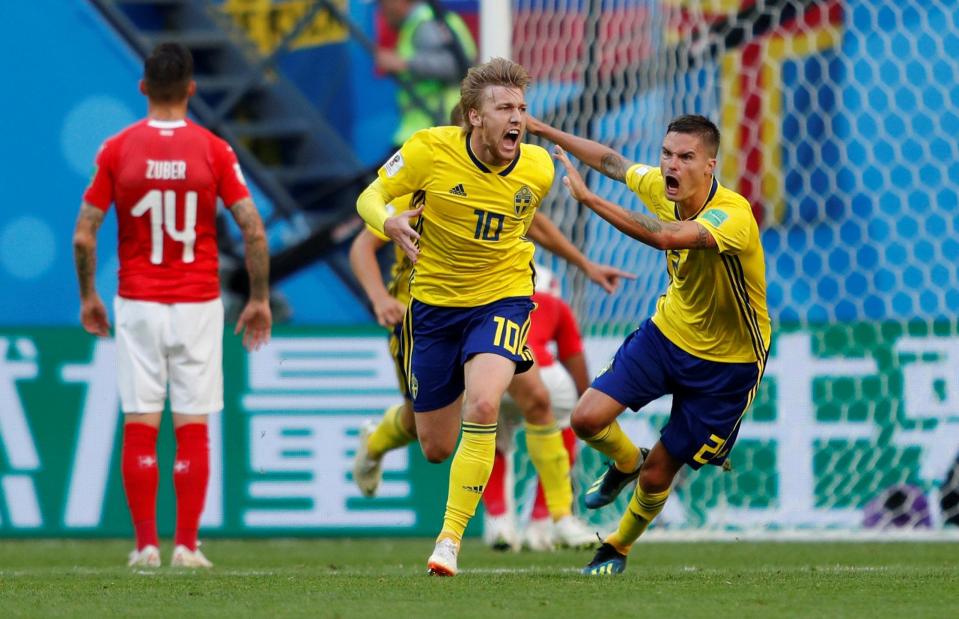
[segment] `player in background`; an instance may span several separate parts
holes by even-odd
[[[737,436],[741,421],[756,395],[767,358],[771,331],[767,308],[764,255],[757,224],[746,198],[720,185],[714,175],[720,135],[716,125],[701,115],[683,115],[670,122],[662,142],[659,167],[632,163],[602,144],[570,135],[532,119],[529,130],[557,144],[554,151],[567,172],[563,182],[572,196],[627,235],[664,252],[670,282],[653,315],[623,342],[607,369],[594,380],[573,411],[572,427],[588,444],[609,457],[613,463],[587,492],[586,505],[595,509],[611,502],[630,481],[639,479],[617,531],[609,535],[583,573],[604,575],[622,573],[630,547],[663,509],[675,476],[685,464],[695,470],[705,464],[724,465]],[[623,432],[616,420],[626,407],[636,410],[667,393],[673,394],[672,411],[657,443],[645,455]],[[621,207],[592,194],[564,151],[611,178],[625,183],[652,212],[653,217]]]
[[[108,338],[110,326],[106,309],[95,287],[97,233],[111,204],[115,204],[118,221],[119,287],[115,303],[118,388],[124,414],[122,477],[136,535],[136,548],[129,556],[129,566],[156,567],[161,565],[156,520],[157,467],[156,441],[168,387],[177,447],[173,470],[177,514],[172,566],[212,567],[198,547],[198,530],[209,478],[208,416],[223,408],[222,342],[223,310],[220,294],[215,216],[219,196],[242,230],[251,295],[235,326],[248,350],[255,350],[269,340],[271,325],[268,289],[269,255],[263,226],[229,144],[187,119],[188,100],[195,92],[192,55],[182,44],[164,43],[155,47],[145,62],[140,91],[147,97],[147,117],[106,140],[97,155],[94,176],[84,195],[73,239],[81,302],[81,323],[89,333]]]
[[[402,347],[419,442],[426,459],[440,463],[456,451],[451,466],[448,498],[443,526],[427,564],[431,574],[455,575],[461,538],[484,490],[493,463],[499,403],[514,374],[527,371],[533,358],[525,343],[532,303],[534,245],[525,237],[537,208],[552,185],[554,171],[545,149],[522,143],[526,116],[525,89],[530,78],[523,67],[500,57],[471,69],[461,85],[462,127],[437,127],[417,132],[380,168],[378,177],[358,198],[358,213],[378,232],[401,246],[414,265],[411,280],[411,301],[404,318]],[[531,456],[546,487],[568,485],[569,467],[560,434],[551,415],[544,415],[530,444]],[[423,206],[394,215],[386,208],[395,198],[409,194],[426,196]],[[409,222],[419,216],[415,231]]]
[[[546,389],[569,458],[570,468],[574,465],[577,452],[577,439],[570,425],[570,416],[578,399],[590,384],[581,335],[572,310],[560,297],[560,280],[547,268],[536,265],[537,276],[533,300],[537,306],[532,315],[527,343],[532,351],[536,363],[529,373]],[[488,546],[501,550],[515,550],[522,546],[535,551],[549,551],[557,546],[580,547],[595,545],[596,536],[583,522],[576,518],[578,535],[573,540],[550,516],[549,502],[538,479],[529,522],[520,537],[512,498],[508,468],[512,466],[513,437],[523,420],[523,413],[517,404],[511,387],[502,404],[494,465],[483,499],[486,514],[483,537]],[[554,345],[556,350],[555,357],[549,347]]]

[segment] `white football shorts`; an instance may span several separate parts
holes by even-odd
[[[560,363],[554,363],[546,368],[538,366],[541,377],[549,393],[553,412],[558,427],[564,429],[570,426],[571,413],[578,400],[576,389],[572,378]],[[516,431],[523,426],[524,418],[521,410],[511,396],[507,392],[502,401],[498,421],[496,446],[498,450],[506,452],[512,449],[512,444]]]
[[[168,384],[171,411],[181,414],[210,414],[223,409],[222,345],[224,312],[222,301],[218,298],[207,302],[167,304],[127,299],[116,297],[114,301],[118,384],[122,410],[126,413],[146,413],[161,412],[164,408]]]

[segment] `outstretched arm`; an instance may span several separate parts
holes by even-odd
[[[243,345],[249,350],[256,350],[269,341],[272,323],[272,317],[269,302],[269,255],[263,222],[252,200],[247,197],[234,204],[229,210],[241,230],[245,246],[245,262],[250,281],[250,297],[237,322],[235,333],[243,332]]]
[[[566,172],[563,182],[572,197],[585,205],[622,232],[635,239],[660,250],[679,249],[708,249],[717,247],[716,240],[706,228],[695,221],[665,222],[653,217],[626,209],[610,202],[592,193],[586,186],[581,176],[569,160],[562,148],[558,146],[554,148],[554,157],[562,163]]]
[[[539,245],[577,267],[591,280],[603,288],[606,292],[611,294],[618,288],[621,278],[630,279],[635,279],[635,275],[622,271],[611,266],[595,263],[591,261],[574,245],[569,241],[558,227],[544,214],[536,212],[527,235]]]
[[[356,237],[351,246],[349,254],[350,264],[354,274],[364,290],[373,307],[373,311],[378,323],[385,327],[392,327],[402,321],[406,309],[397,299],[390,295],[383,281],[376,255],[377,251],[387,243],[373,234],[365,227]]]
[[[527,127],[528,131],[560,146],[581,161],[610,178],[624,183],[627,170],[635,164],[610,148],[595,141],[570,134],[546,124],[532,117],[527,117]]]
[[[80,322],[87,332],[104,337],[108,337],[110,326],[105,306],[96,290],[95,282],[96,264],[97,233],[105,217],[105,211],[85,203],[81,207],[77,221],[73,238],[74,257],[79,286],[81,302]]]

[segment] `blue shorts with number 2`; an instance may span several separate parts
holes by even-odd
[[[697,469],[704,464],[722,465],[736,440],[741,422],[758,389],[765,360],[748,363],[722,363],[699,358],[681,349],[666,337],[651,320],[647,320],[624,341],[608,367],[590,385],[635,411],[665,394],[672,394],[673,400],[669,419],[661,432],[661,441],[671,455]]]
[[[533,365],[533,357],[526,345],[530,315],[535,306],[529,297],[509,297],[479,307],[464,308],[432,306],[413,299],[404,318],[402,338],[409,392],[412,397],[415,412],[433,411],[450,404],[461,395],[465,387],[464,364],[478,353],[493,353],[510,359],[516,363],[516,373],[526,372]]]

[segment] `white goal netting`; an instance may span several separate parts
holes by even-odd
[[[607,143],[635,161],[655,164],[667,120],[681,113],[701,113],[715,120],[724,136],[718,165],[720,182],[748,197],[760,222],[767,261],[768,299],[775,335],[765,382],[732,454],[733,471],[724,474],[712,467],[681,479],[659,528],[706,530],[939,529],[959,522],[955,498],[944,485],[959,451],[959,136],[959,3],[952,1],[830,0],[515,0],[512,56],[530,69],[536,83],[528,96],[532,112],[563,129]],[[547,255],[545,264],[564,277],[564,289],[590,338],[591,370],[600,368],[626,332],[650,315],[666,284],[664,258],[578,208],[556,187],[545,210],[595,260],[624,267],[639,276],[611,297]],[[638,414],[627,413],[622,420],[638,442],[654,441],[669,412],[669,402],[658,402]],[[592,173],[587,180],[604,197],[636,209],[643,207],[624,186]],[[587,448],[575,475],[581,487],[599,471],[600,459]],[[599,524],[610,524],[621,511],[621,505],[588,516]],[[527,468],[521,458],[517,468],[521,485]]]

